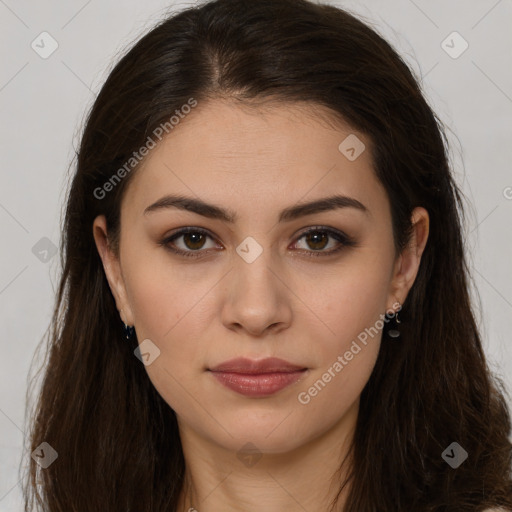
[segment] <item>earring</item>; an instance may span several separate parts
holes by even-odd
[[[126,339],[128,339],[128,340],[132,338],[135,332],[134,326],[129,326],[123,322],[125,334]]]
[[[400,331],[396,328],[392,329],[391,328],[388,332],[388,335],[392,338],[398,338],[400,335]],[[398,317],[398,310],[395,316],[395,322],[396,324],[400,324],[401,322]]]
[[[125,323],[123,319],[122,321],[124,328],[125,336],[128,340],[132,338],[135,332],[134,326],[130,326]],[[121,308],[120,315],[122,319],[123,313],[122,315],[122,310]]]

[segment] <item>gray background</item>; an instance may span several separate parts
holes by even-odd
[[[170,6],[173,11],[194,3],[155,0],[102,2],[96,0],[50,1],[0,0],[0,42],[2,65],[0,69],[1,151],[0,225],[2,229],[0,259],[0,319],[2,324],[0,370],[0,511],[22,511],[19,470],[23,433],[27,376],[34,351],[50,320],[59,269],[58,256],[52,257],[51,247],[59,245],[61,209],[66,195],[68,168],[79,140],[81,122],[121,50],[157,22]],[[455,176],[473,207],[468,212],[466,235],[470,267],[483,306],[479,320],[484,336],[484,347],[494,371],[505,379],[508,390],[512,391],[512,280],[510,268],[512,252],[512,175],[510,166],[512,139],[512,0],[462,0],[454,1],[398,0],[330,1],[362,15],[399,50],[421,80],[428,100],[448,128]],[[58,42],[58,49],[45,60],[31,48],[32,41],[42,46],[40,35],[45,30]],[[465,52],[453,59],[464,47],[464,39],[470,45]],[[448,37],[455,30],[463,37]]]

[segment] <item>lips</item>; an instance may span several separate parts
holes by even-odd
[[[220,364],[211,369],[212,372],[223,372],[247,374],[281,373],[289,373],[306,369],[305,367],[292,364],[284,360],[277,358],[268,358],[261,360],[253,360],[245,358],[236,358]]]
[[[257,361],[244,358],[237,358],[220,364],[209,370],[215,379],[229,389],[243,395],[250,397],[263,397],[271,395],[283,389],[293,383],[301,379],[307,371],[307,368],[293,364],[281,359],[275,358],[268,358]]]

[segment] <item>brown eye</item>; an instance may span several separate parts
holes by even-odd
[[[325,248],[329,240],[329,236],[324,233],[326,232],[313,231],[305,235],[305,239],[309,247],[315,250],[320,250]]]
[[[337,252],[346,247],[351,247],[356,245],[355,240],[341,232],[330,229],[320,227],[316,227],[302,234],[297,240],[296,245],[300,240],[304,239],[306,247],[299,247],[299,249],[303,249],[308,256],[327,256]],[[329,249],[325,250],[329,245],[331,239],[334,240]]]
[[[201,233],[195,232],[187,233],[182,235],[185,246],[190,249],[193,250],[201,249],[204,244],[205,240],[205,235]]]
[[[199,228],[188,227],[181,230],[161,241],[160,244],[172,252],[181,255],[194,258],[201,257],[209,249],[216,247],[215,243],[210,247],[204,247],[208,239],[213,240],[213,237],[205,231]]]

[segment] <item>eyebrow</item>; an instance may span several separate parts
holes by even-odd
[[[144,215],[153,212],[169,208],[175,208],[192,212],[205,217],[213,219],[218,219],[230,223],[236,222],[238,217],[234,211],[202,201],[202,200],[181,195],[166,195],[147,207],[144,211]],[[279,215],[278,222],[288,222],[307,215],[344,208],[353,208],[362,212],[367,215],[371,215],[366,206],[354,198],[342,195],[334,195],[305,203],[300,203],[282,210]]]

